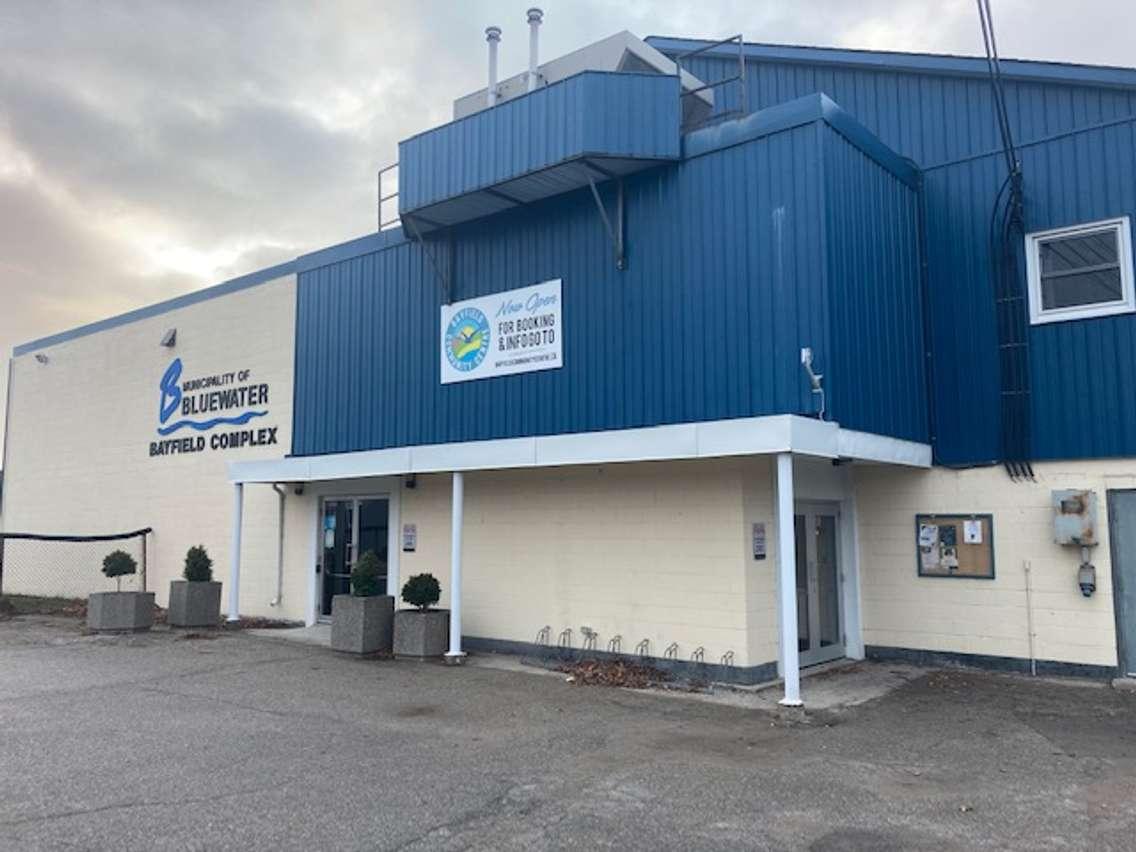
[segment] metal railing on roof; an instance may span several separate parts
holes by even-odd
[[[715,91],[737,82],[739,92],[737,108],[714,112],[695,123],[684,123],[682,127],[683,132],[713,123],[749,114],[744,43],[742,33],[677,55],[674,60],[678,68],[680,77],[684,67],[684,61],[688,62],[692,58],[728,45],[737,44],[737,73],[724,78],[708,82],[696,88],[682,92],[682,99],[693,97],[704,91]],[[684,107],[683,116],[687,113]]]
[[[398,206],[398,168],[399,164],[396,162],[379,170],[378,175],[378,197],[377,212],[378,230],[382,231],[400,225],[400,220]],[[384,185],[391,191],[384,192]],[[393,180],[393,188],[390,186]]]

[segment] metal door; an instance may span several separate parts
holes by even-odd
[[[389,522],[389,500],[385,497],[362,498],[324,498],[320,509],[321,555],[317,570],[321,575],[320,618],[331,617],[332,599],[335,595],[351,593],[350,579],[351,573],[360,555],[370,550],[378,556],[381,568],[380,586],[385,588],[388,562]]]
[[[841,586],[839,512],[834,506],[819,505],[798,505],[795,516],[798,618],[798,644],[801,666],[813,665],[845,656]]]
[[[1119,671],[1128,676],[1136,676],[1136,491],[1108,491],[1107,495],[1110,533],[1113,589],[1117,635],[1117,647]]]
[[[353,500],[328,499],[323,501],[321,512],[321,558],[319,568],[321,579],[320,617],[330,617],[333,596],[350,593],[350,572],[355,562],[355,506]]]

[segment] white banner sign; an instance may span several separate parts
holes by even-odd
[[[441,306],[441,383],[445,384],[561,367],[563,335],[561,305],[561,280],[556,279],[533,286]]]

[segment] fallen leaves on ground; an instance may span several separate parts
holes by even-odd
[[[257,629],[284,629],[302,626],[301,622],[292,621],[262,617],[241,616],[238,622],[223,621],[221,625],[223,629],[234,630]]]
[[[578,685],[589,685],[643,689],[670,680],[670,674],[650,666],[622,661],[585,660],[560,666],[559,670],[567,675],[566,681]]]

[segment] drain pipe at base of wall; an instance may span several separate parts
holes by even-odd
[[[285,511],[286,489],[278,483],[272,483],[272,489],[277,493],[279,500],[278,533],[277,552],[277,570],[276,593],[269,605],[276,608],[280,603],[282,598],[283,582],[284,543],[285,523]]]

